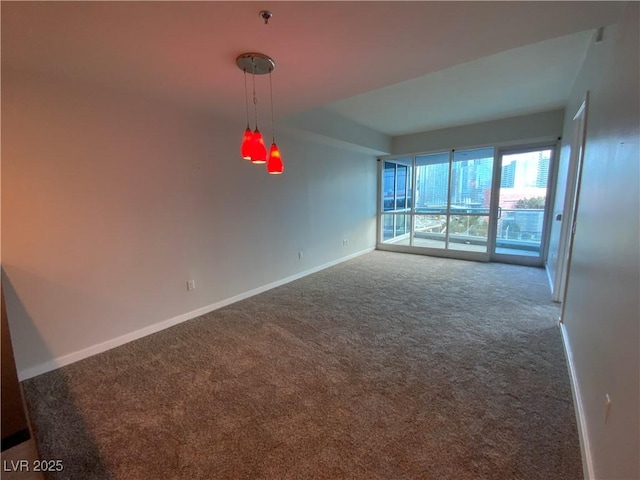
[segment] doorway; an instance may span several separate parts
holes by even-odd
[[[550,207],[550,183],[555,147],[550,145],[534,148],[499,151],[494,171],[494,185],[492,203],[492,227],[491,260],[495,261],[536,266],[542,266],[546,250],[546,240],[548,228],[548,211]]]

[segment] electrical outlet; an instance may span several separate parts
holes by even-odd
[[[304,255],[302,251],[299,251],[298,254],[298,258],[299,260],[303,259]]]
[[[195,284],[195,280],[190,280],[186,282],[187,284],[187,290],[190,291],[194,290],[196,288]]]

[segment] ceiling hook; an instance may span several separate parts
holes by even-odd
[[[268,24],[269,20],[273,15],[274,14],[270,11],[266,10],[262,10],[259,14],[262,19],[263,19],[265,24]]]

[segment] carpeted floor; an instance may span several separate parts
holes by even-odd
[[[81,480],[212,479],[471,479],[576,480],[582,478],[581,460],[569,381],[557,321],[559,309],[552,301],[543,269],[469,262],[386,252],[373,252],[110,351],[24,382],[28,405],[43,458],[62,460],[65,470],[48,478]]]

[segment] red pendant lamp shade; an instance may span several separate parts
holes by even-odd
[[[251,145],[253,134],[248,125],[244,134],[242,143],[241,148],[241,154],[243,159],[247,160],[251,160]]]
[[[284,166],[282,161],[280,152],[275,142],[273,142],[270,149],[269,157],[267,163],[267,172],[270,174],[282,174],[284,170]]]
[[[263,137],[260,131],[256,128],[253,134],[253,139],[251,143],[250,155],[252,163],[257,164],[261,164],[265,163],[267,159],[267,155],[266,148],[264,142]]]

